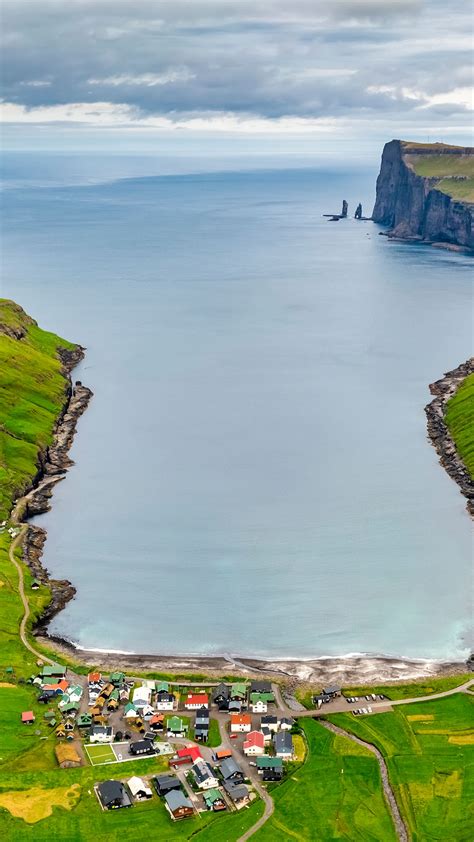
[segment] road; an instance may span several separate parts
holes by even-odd
[[[26,631],[27,623],[30,616],[30,611],[29,602],[24,590],[24,578],[23,569],[15,557],[15,549],[19,546],[23,539],[28,526],[24,525],[20,527],[18,535],[14,538],[10,544],[9,551],[9,557],[11,562],[16,569],[18,574],[18,588],[24,610],[23,616],[20,623],[19,632],[20,638],[25,648],[33,654],[36,658],[53,665],[54,661],[47,657],[42,653],[35,649],[29,641]]]

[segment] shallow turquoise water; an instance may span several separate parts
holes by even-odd
[[[55,492],[53,511],[40,519],[49,532],[44,561],[53,575],[72,579],[78,597],[53,621],[52,630],[90,647],[165,653],[229,653],[311,657],[356,652],[429,657],[455,657],[467,649],[471,568],[470,525],[460,493],[441,468],[427,439],[423,407],[429,399],[428,383],[469,356],[472,342],[472,260],[464,256],[385,241],[371,223],[327,223],[320,214],[338,208],[343,197],[370,209],[375,173],[323,173],[316,170],[137,178],[85,186],[60,187],[29,187],[34,160],[21,187],[3,193],[2,294],[17,299],[41,324],[89,347],[78,376],[96,392],[72,449],[76,465]],[[101,177],[97,161],[91,181]]]

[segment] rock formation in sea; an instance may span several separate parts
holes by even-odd
[[[389,227],[388,237],[448,245],[474,250],[473,214],[474,210],[474,147],[449,146],[441,143],[419,144],[398,140],[392,140],[384,146],[379,176],[377,180],[376,199],[372,217],[374,221]]]

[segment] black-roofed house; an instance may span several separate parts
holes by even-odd
[[[213,689],[212,694],[212,701],[219,706],[224,703],[227,705],[230,697],[230,689],[226,684],[222,683]]]
[[[287,717],[283,717],[282,719],[281,717],[279,724],[280,730],[291,730],[294,725],[295,725],[295,721],[293,718]]]
[[[261,717],[261,724],[262,728],[265,727],[272,731],[276,732],[278,729],[278,716],[270,714],[266,714]]]
[[[341,694],[341,688],[337,686],[330,686],[328,687],[323,689],[322,694],[331,698],[335,698]]]
[[[231,757],[223,760],[220,766],[220,770],[224,780],[232,781],[235,783],[243,783],[245,776],[242,770],[233,757]]]
[[[245,784],[236,784],[231,781],[224,781],[224,788],[235,805],[239,809],[247,804],[250,799],[249,790]]]
[[[134,742],[131,742],[129,746],[129,753],[134,756],[151,755],[155,755],[156,751],[153,743],[149,740],[142,739]]]
[[[122,782],[114,780],[108,780],[102,782],[97,785],[97,792],[100,802],[104,809],[115,809],[132,806],[132,801],[126,788]]]
[[[209,710],[203,706],[197,710],[196,714],[195,723],[195,736],[197,740],[207,741],[209,733],[210,718],[209,717]]]
[[[275,751],[275,755],[285,760],[289,760],[293,758],[294,754],[294,749],[292,736],[289,731],[280,731],[273,736],[273,743]]]
[[[180,790],[181,788],[180,780],[176,776],[164,774],[153,777],[153,784],[159,796],[163,796],[174,790]]]
[[[211,766],[200,757],[193,765],[191,770],[196,781],[197,786],[201,789],[210,789],[218,786],[219,782]]]
[[[252,693],[269,695],[273,696],[273,692],[271,682],[269,681],[259,679],[255,679],[251,681],[249,690],[250,696]]]

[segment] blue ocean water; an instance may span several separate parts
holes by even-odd
[[[470,525],[461,495],[440,466],[427,438],[423,407],[429,399],[428,384],[472,353],[472,261],[467,256],[387,241],[373,223],[327,222],[321,213],[339,209],[343,197],[371,211],[376,171],[326,172],[322,169],[153,175],[153,161],[90,159],[84,161],[46,160],[27,155],[10,158],[3,200],[1,295],[14,298],[44,326],[88,347],[87,357],[76,373],[96,394],[81,422],[72,453],[76,463],[55,492],[53,510],[39,521],[49,531],[44,560],[52,575],[71,579],[78,596],[53,622],[51,630],[89,647],[153,653],[222,653],[308,657],[364,652],[411,657],[456,657],[467,651],[472,579]]]

